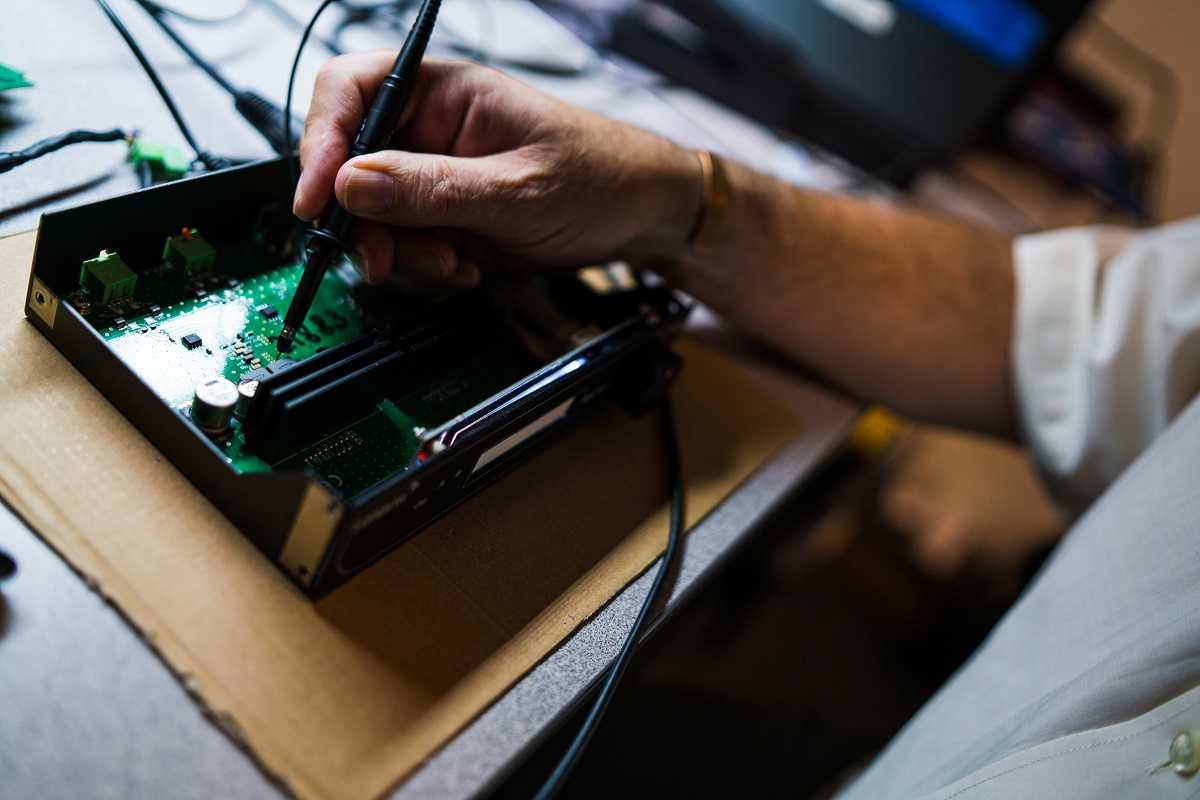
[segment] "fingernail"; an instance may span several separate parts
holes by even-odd
[[[348,211],[359,214],[379,214],[387,211],[392,207],[394,200],[394,182],[388,174],[377,170],[355,168],[350,171],[344,188],[345,206]]]
[[[298,210],[302,202],[303,194],[302,188],[303,186],[303,181],[298,181],[294,197],[293,210],[293,214],[298,217],[300,216]]]

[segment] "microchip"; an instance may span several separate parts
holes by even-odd
[[[116,316],[111,319],[112,324],[117,328],[121,329],[125,328],[127,323],[125,318],[121,316]]]
[[[194,350],[202,344],[202,338],[195,332],[182,336],[181,341],[186,348],[190,350]]]
[[[146,308],[149,314],[156,316],[161,313],[161,308],[156,304],[149,304]]]
[[[269,320],[274,319],[278,316],[278,312],[276,308],[270,305],[266,305],[258,309],[259,312],[263,318]]]

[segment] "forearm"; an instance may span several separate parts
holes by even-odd
[[[802,190],[729,163],[730,205],[707,248],[685,250],[667,271],[672,282],[727,318],[731,323],[795,358],[856,395],[886,404],[917,417],[1011,436],[1014,429],[1009,366],[1009,341],[1014,293],[1010,239],[1001,235],[903,207]]]
[[[730,163],[731,204],[703,248],[688,247],[689,232],[701,207],[702,171],[695,155],[653,134],[590,115],[477,64],[425,60],[390,149],[344,162],[369,96],[392,62],[393,53],[336,58],[321,68],[300,149],[304,168],[296,200],[297,215],[309,219],[319,214],[331,195],[360,219],[351,235],[357,261],[371,280],[382,280],[395,269],[410,286],[429,284],[463,288],[479,282],[481,265],[566,269],[622,258],[663,267],[668,278],[745,329],[860,396],[889,404],[912,415],[994,432],[1011,432],[1008,344],[1013,296],[1010,244],[1003,236],[891,206],[807,192]],[[464,252],[437,232],[449,229],[468,232],[478,246]]]

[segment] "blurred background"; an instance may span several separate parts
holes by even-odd
[[[877,408],[866,415],[849,447],[818,478],[785,504],[644,647],[565,797],[678,796],[824,796],[875,753],[973,650],[1020,592],[1069,525],[1046,496],[1023,450],[1011,443],[918,424]],[[1066,0],[1056,4],[1073,22],[1059,45],[1012,85],[1014,102],[978,120],[973,135],[926,167],[927,151],[900,145],[858,169],[822,170],[787,147],[733,155],[832,191],[879,194],[1016,233],[1101,221],[1136,225],[1175,220],[1200,213],[1200,152],[1191,139],[1200,124],[1200,4],[1192,0]],[[130,81],[131,114],[106,124],[136,124],[153,138],[178,146],[178,135],[135,64],[90,4],[12,4],[0,35],[0,62],[27,70],[34,87],[21,87],[18,75],[0,95],[0,151],[16,151],[42,138],[116,114],[92,82]],[[634,117],[642,108],[627,85],[652,89],[674,108],[662,128],[691,137],[729,120],[672,93],[673,86],[626,64],[618,79],[555,39],[534,57],[494,45],[516,17],[500,0],[456,2],[433,52],[489,61],[568,99]],[[69,150],[0,178],[0,234],[33,228],[42,210],[106,197],[138,186],[126,156],[92,146]],[[287,33],[266,43],[252,28],[175,25],[239,85],[259,90],[279,105],[299,27],[317,5],[306,0],[263,0],[247,4],[250,16]],[[172,45],[134,2],[114,1],[186,104],[199,135],[220,153],[261,159],[272,150],[222,117],[194,109],[226,107],[229,100]],[[301,65],[296,108],[305,107],[316,67],[336,45],[351,49],[391,45],[411,3],[363,2],[333,11]],[[596,16],[646,5],[622,0],[539,0],[541,8],[617,60],[635,58],[640,50],[626,38],[622,51]],[[4,33],[39,28],[76,31],[53,20],[54,14],[94,14],[97,24],[53,54]],[[570,725],[496,791],[496,797],[525,797],[544,777],[574,726]],[[83,71],[75,64],[93,47],[113,62],[105,70]],[[579,76],[623,83],[614,91],[571,84]],[[881,3],[820,0],[838,8],[879,8]],[[210,11],[236,22],[240,2]],[[669,15],[626,17],[672,26]],[[897,5],[927,10],[929,3],[898,0]],[[995,9],[1022,5],[1016,0],[992,0]],[[895,178],[900,187],[878,186],[879,176]],[[38,100],[67,94],[70,104]],[[830,152],[829,164],[852,156]]]

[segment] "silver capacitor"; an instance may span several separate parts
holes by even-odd
[[[259,380],[242,380],[237,386],[238,398],[234,411],[234,416],[240,419],[244,418],[247,413],[259,386]]]
[[[191,418],[199,428],[210,436],[219,436],[228,431],[239,396],[238,388],[230,381],[222,377],[211,377],[201,381],[196,388],[195,395],[191,408]]]

